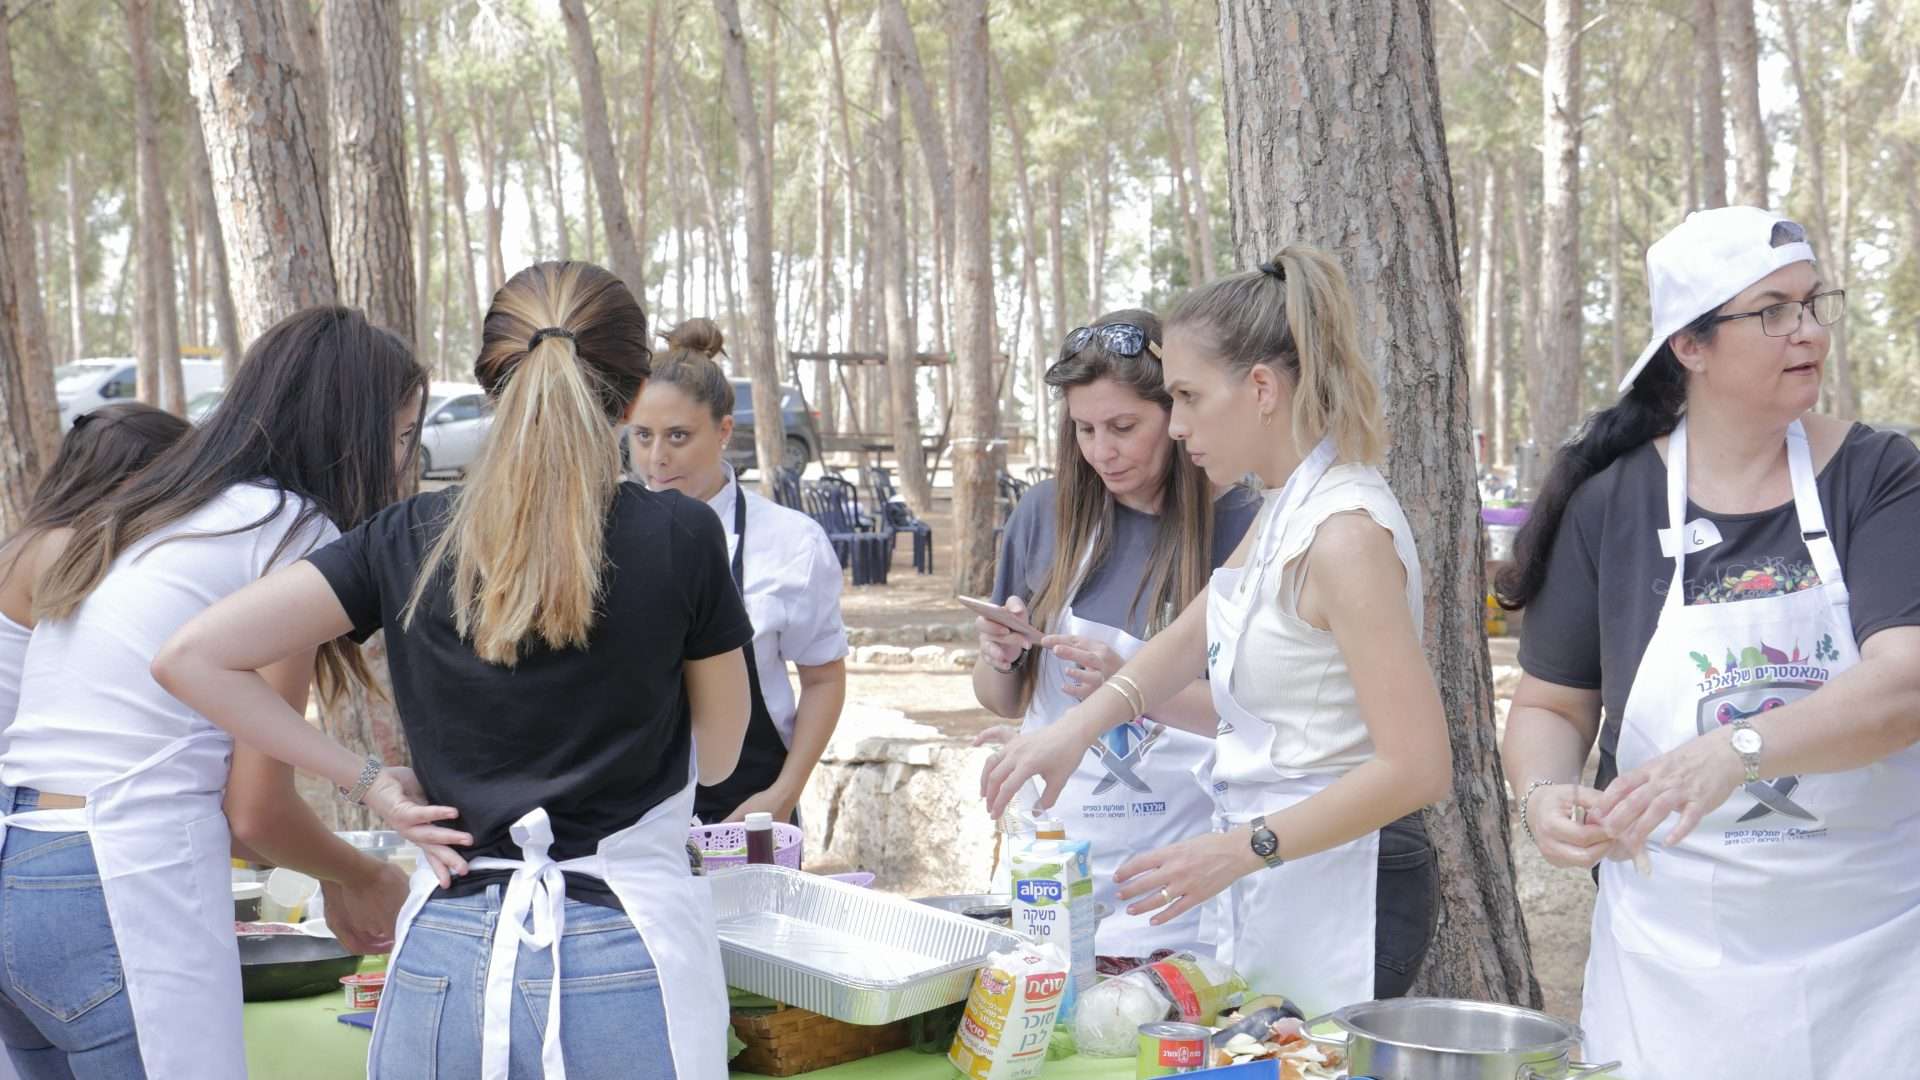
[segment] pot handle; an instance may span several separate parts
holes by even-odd
[[[1314,1044],[1338,1047],[1343,1047],[1348,1043],[1344,1029],[1339,1037],[1316,1035],[1314,1029],[1322,1024],[1330,1022],[1339,1023],[1335,1013],[1328,1013],[1307,1021],[1303,1025],[1302,1035]]]
[[[1564,1080],[1578,1080],[1583,1077],[1596,1076],[1619,1067],[1622,1063],[1618,1060],[1601,1064],[1588,1064],[1577,1062],[1568,1062],[1573,1071],[1566,1074]],[[1530,1064],[1522,1067],[1520,1075],[1516,1080],[1548,1080],[1543,1074],[1536,1072]]]

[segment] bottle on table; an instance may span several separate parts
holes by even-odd
[[[773,864],[775,860],[775,841],[771,814],[766,812],[754,812],[746,815],[745,821],[747,858],[749,864]]]

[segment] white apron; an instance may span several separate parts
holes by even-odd
[[[1111,913],[1099,924],[1095,952],[1102,956],[1145,957],[1162,948],[1191,949],[1203,943],[1198,909],[1158,928],[1150,924],[1151,914],[1130,916],[1118,898],[1113,874],[1128,859],[1195,835],[1213,815],[1213,802],[1194,774],[1211,749],[1211,740],[1143,717],[1106,732],[1082,758],[1050,812],[1063,825],[1070,839],[1090,841],[1096,903],[1107,905]],[[1046,650],[1039,656],[1033,695],[1022,725],[1023,733],[1043,729],[1080,702],[1065,691],[1066,662]],[[1051,633],[1078,636],[1107,644],[1124,660],[1133,657],[1146,643],[1119,628],[1075,616],[1070,603],[1054,623]],[[1092,544],[1077,571],[1072,596],[1086,576]]]
[[[0,836],[7,827],[49,832],[88,832],[130,1001],[142,1063],[149,1080],[223,1080],[246,1077],[242,1024],[242,996],[231,887],[231,840],[223,806],[232,743],[223,731],[207,730],[174,740],[140,764],[88,792],[85,808],[29,811],[0,818]]]
[[[545,1080],[564,1080],[566,1073],[561,1044],[561,941],[565,923],[564,872],[584,874],[603,880],[618,898],[655,962],[666,1014],[671,1057],[678,1080],[723,1080],[727,1075],[726,1039],[728,1004],[709,882],[690,873],[686,843],[698,773],[696,758],[690,762],[688,785],[627,828],[604,838],[593,855],[555,863],[547,854],[553,838],[545,809],[530,810],[510,830],[523,859],[478,858],[469,862],[472,869],[512,869],[493,941],[483,998],[482,1080],[508,1080],[514,970],[521,943],[550,950],[553,967],[541,1056]],[[429,867],[422,866],[413,874],[411,892],[398,920],[393,957],[400,961],[408,928],[438,884]],[[387,1022],[384,997],[375,1024]],[[369,1077],[377,1077],[370,1051]]]
[[[1203,925],[1215,945],[1218,959],[1234,967],[1260,993],[1285,995],[1311,1016],[1373,998],[1379,836],[1374,832],[1338,847],[1244,877],[1207,904]],[[1209,584],[1207,615],[1209,677],[1220,726],[1213,750],[1200,775],[1212,787],[1218,829],[1236,826],[1302,802],[1337,780],[1337,774],[1284,774],[1272,765],[1273,724],[1241,708],[1231,693],[1241,637],[1265,591],[1263,582],[1274,567],[1285,520],[1297,510],[1333,463],[1333,444],[1324,441],[1292,474],[1271,511],[1258,519],[1256,542],[1244,567],[1215,569]]]
[[[1920,749],[1913,746],[1869,767],[1840,773],[1766,779],[1737,791],[1677,847],[1662,844],[1672,818],[1649,839],[1650,878],[1603,862],[1580,1022],[1587,1033],[1587,1058],[1622,1058],[1621,1075],[1637,1080],[1726,1077],[1756,1080],[1906,1074],[1920,1057],[1912,1032],[1920,1001],[1912,976],[1920,945]],[[1624,773],[1715,727],[1804,698],[1859,660],[1842,572],[1826,526],[1804,429],[1795,421],[1787,442],[1798,522],[1822,584],[1796,593],[1729,603],[1689,605],[1684,602],[1684,546],[1678,546],[1672,583],[1623,712],[1616,760]],[[1687,439],[1684,419],[1669,439],[1667,494],[1672,535],[1681,536],[1686,502]]]

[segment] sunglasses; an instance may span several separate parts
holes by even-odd
[[[1096,341],[1107,352],[1126,358],[1133,358],[1148,350],[1158,360],[1160,351],[1141,327],[1126,323],[1113,323],[1097,327],[1078,327],[1067,335],[1060,356],[1064,360],[1074,356]]]

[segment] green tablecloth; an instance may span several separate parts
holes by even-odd
[[[363,1080],[369,1033],[337,1022],[345,1003],[341,993],[295,1001],[251,1004],[245,1010],[248,1066],[252,1080]],[[955,1074],[942,1055],[900,1051],[807,1074],[810,1080],[953,1080]],[[1133,1060],[1074,1057],[1050,1062],[1041,1073],[1042,1080],[1131,1080],[1135,1073]],[[753,1074],[736,1073],[735,1080],[744,1080]]]

